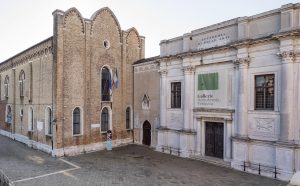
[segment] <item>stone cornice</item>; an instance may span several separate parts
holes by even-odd
[[[16,55],[1,63],[0,66],[0,72],[4,71],[8,69],[13,68],[19,65],[32,60],[35,58],[50,54],[52,55],[53,50],[52,41],[52,37],[49,38],[35,45]]]
[[[283,37],[294,36],[300,36],[300,29],[296,29],[288,31],[282,32],[275,34],[271,34],[263,37],[252,39],[247,39],[239,40],[235,42],[227,44],[227,45],[201,50],[184,52],[177,54],[166,56],[159,57],[156,59],[160,62],[163,62],[172,60],[177,59],[182,59],[188,57],[198,56],[205,55],[210,53],[228,50],[236,50],[241,47],[247,47],[251,45],[262,43],[264,42],[275,41]]]

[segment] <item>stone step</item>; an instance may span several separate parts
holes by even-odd
[[[193,159],[205,162],[219,166],[229,168],[231,168],[231,166],[230,162],[227,162],[222,159],[212,157],[206,156],[194,156],[190,158]]]

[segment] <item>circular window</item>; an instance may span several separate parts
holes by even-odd
[[[104,40],[103,43],[104,48],[108,49],[109,47],[110,49],[110,42],[108,40]]]

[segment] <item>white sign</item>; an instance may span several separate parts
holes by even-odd
[[[196,84],[195,85],[195,106],[198,107],[219,108],[224,108],[226,107],[227,99],[227,89],[228,81],[227,74],[229,74],[225,71],[219,70],[221,71],[200,72],[196,73],[195,80]],[[208,83],[205,85],[201,84],[203,83]],[[213,78],[213,80],[210,79]]]
[[[43,122],[37,121],[37,128],[39,131],[43,130]]]
[[[91,124],[91,128],[100,128],[100,124]]]

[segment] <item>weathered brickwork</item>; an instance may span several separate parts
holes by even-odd
[[[106,7],[95,12],[90,19],[84,19],[76,8],[71,8],[65,12],[58,10],[53,12],[54,32],[52,37],[3,62],[0,66],[0,83],[1,103],[0,111],[1,133],[51,153],[56,156],[71,155],[103,148],[107,133],[101,132],[101,111],[106,107],[109,111],[110,125],[108,129],[112,129],[114,145],[132,141],[132,127],[126,130],[126,108],[130,107],[132,116],[133,108],[133,69],[132,64],[144,56],[144,37],[140,36],[136,29],[132,28],[126,31],[122,31],[119,23],[112,11]],[[112,82],[117,72],[119,82],[118,87],[113,86],[110,101],[102,101],[101,96],[101,72],[104,67],[109,69]],[[77,106],[80,110],[80,134],[73,135],[73,111]],[[19,76],[22,70],[25,74],[24,89],[24,96],[20,96]],[[5,123],[6,109],[7,105],[11,105],[12,111],[12,124]],[[53,134],[49,135],[48,115],[49,108],[53,113],[52,119],[53,129]],[[6,98],[4,81],[7,75],[9,79],[9,94]],[[31,131],[31,111],[33,110],[34,127]]]

